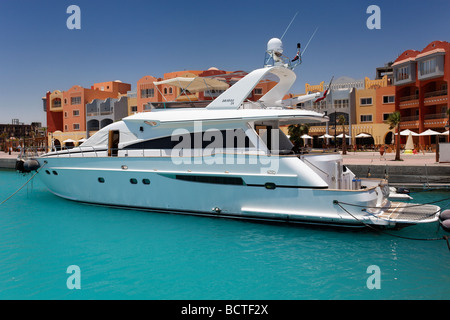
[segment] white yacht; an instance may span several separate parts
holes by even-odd
[[[282,55],[281,40],[273,39],[269,41],[264,67],[251,72],[224,92],[204,109],[167,109],[135,114],[101,129],[79,147],[45,154],[36,159],[40,164],[39,176],[51,192],[63,198],[86,203],[149,211],[276,222],[320,224],[356,227],[372,226],[397,227],[437,221],[440,208],[432,205],[414,207],[414,212],[408,211],[409,204],[391,202],[388,198],[390,193],[387,181],[383,179],[359,179],[344,165],[340,153],[294,154],[291,150],[293,145],[280,127],[286,125],[329,121],[323,114],[294,108],[300,102],[319,97],[315,94],[287,100],[283,100],[297,77],[293,71],[302,59],[292,62]],[[257,102],[249,102],[245,100],[258,83],[268,75],[278,78],[278,84]]]

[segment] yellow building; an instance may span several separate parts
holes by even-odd
[[[341,114],[345,117],[347,122],[344,126],[346,134],[351,136],[350,144],[355,145],[367,144],[374,145],[390,144],[392,141],[389,127],[379,115],[383,102],[379,100],[384,97],[376,92],[381,88],[385,88],[390,86],[387,74],[380,79],[371,80],[367,77],[363,80],[355,80],[347,77],[343,77],[332,83],[330,88],[324,85],[324,81],[317,85],[305,84],[305,93],[323,92],[329,88],[327,98],[319,103],[311,102],[299,105],[304,108],[327,114],[330,118],[329,123],[325,126],[311,125],[309,132],[311,136],[315,137],[315,145],[321,145],[323,141],[317,138],[326,133],[333,136],[339,135],[343,132],[342,125],[335,125],[335,117],[338,118]],[[357,138],[357,136],[364,133],[371,136],[368,138]]]

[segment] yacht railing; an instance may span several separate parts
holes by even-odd
[[[132,157],[155,158],[165,158],[170,157],[177,158],[200,157],[209,157],[219,155],[244,155],[255,156],[286,157],[291,156],[298,157],[309,154],[328,153],[336,153],[331,149],[312,150],[311,148],[302,148],[297,152],[290,150],[273,150],[268,153],[264,150],[252,149],[245,148],[239,149],[214,148],[208,149],[179,149],[177,152],[172,149],[140,149],[100,148],[92,146],[81,146],[73,148],[63,148],[57,151],[52,151],[47,153],[41,152],[41,154],[35,152],[31,153],[29,152],[23,158],[43,157],[72,158],[123,158]]]

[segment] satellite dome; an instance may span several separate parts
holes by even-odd
[[[282,53],[283,51],[283,45],[281,40],[277,38],[273,38],[269,40],[267,44],[267,51],[270,52],[277,52]]]

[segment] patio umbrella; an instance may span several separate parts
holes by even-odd
[[[400,134],[402,136],[409,136],[411,134],[413,136],[419,136],[419,134],[412,131],[408,129],[401,131]],[[397,135],[397,133],[394,134]]]
[[[424,136],[437,135],[441,135],[441,133],[435,131],[430,129],[427,130],[419,134],[419,136]]]
[[[312,139],[314,138],[306,134],[305,134],[301,136],[301,138],[306,139]]]
[[[337,135],[337,138],[343,138],[343,134],[339,134],[341,135]],[[346,134],[346,136],[345,136],[347,139],[352,137]]]
[[[441,135],[449,135],[449,130],[447,131],[442,133]]]
[[[333,138],[335,137],[328,134],[325,134],[319,137],[320,138]]]
[[[67,139],[62,142],[64,143],[75,143],[76,141],[71,139]]]
[[[413,141],[412,134],[411,132],[408,136],[407,141],[405,147],[405,154],[412,154],[413,152],[414,146]]]

